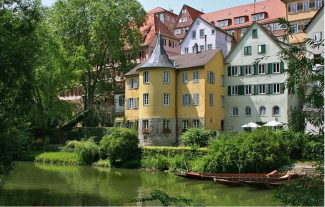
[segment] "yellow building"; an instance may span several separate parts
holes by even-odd
[[[139,65],[126,74],[125,96],[126,102],[125,115],[131,126],[138,120],[138,133],[141,146],[163,146],[178,145],[181,133],[185,131],[190,127],[197,127],[202,126],[207,129],[223,130],[224,111],[223,106],[223,98],[224,94],[223,81],[223,57],[220,49],[169,57],[167,55],[162,44],[160,32],[159,37],[155,48],[150,58],[144,63]]]
[[[288,39],[290,45],[298,46],[299,45],[305,48],[305,44],[304,41],[306,37],[306,32],[305,34],[303,30],[305,27],[317,12],[322,6],[324,4],[324,0],[280,0],[285,3],[286,7],[286,19],[290,22],[292,26],[294,31],[294,35],[293,36],[289,36]]]

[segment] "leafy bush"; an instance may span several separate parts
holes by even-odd
[[[146,146],[148,147],[142,147],[141,149],[142,151],[142,155],[145,156],[151,155],[154,156],[158,155],[162,155],[170,157],[174,157],[178,155],[183,155],[189,159],[200,157],[202,157],[207,154],[208,150],[207,148],[191,149],[193,148],[187,147],[160,147],[162,146],[156,147],[152,147]]]
[[[298,159],[302,158],[302,153],[305,146],[308,141],[306,134],[299,132],[295,132],[291,130],[289,130],[285,131],[279,132],[282,140],[283,140],[286,145],[288,150],[290,154],[290,158],[293,159]]]
[[[113,127],[110,131],[110,134],[103,137],[103,138],[100,142],[100,149],[103,155],[108,157],[111,163],[115,165],[118,160],[122,163],[126,162],[126,161],[138,159],[141,155],[141,151],[139,147],[138,148],[139,140],[136,132],[130,129],[124,128],[117,128]]]
[[[304,158],[311,160],[324,160],[324,143],[312,141],[311,141],[307,143],[302,153]]]
[[[99,148],[98,146],[93,139],[90,139],[86,141],[81,141],[80,144],[77,145],[75,152],[77,156],[78,160],[84,164],[91,164],[94,162],[99,160]]]
[[[234,135],[231,139],[228,135],[223,138],[219,136],[217,141],[213,141],[210,146],[211,150],[204,158],[204,171],[207,172],[232,173],[269,172],[282,166],[288,163],[287,152],[286,147],[277,134],[271,130],[270,130],[264,128],[258,129],[250,133],[245,132]]]
[[[184,146],[188,146],[194,148],[206,147],[210,138],[214,136],[213,135],[216,133],[214,131],[206,130],[202,128],[190,128],[184,133],[183,133],[181,137],[182,143]]]
[[[76,140],[80,141],[82,138],[87,139],[89,139],[90,137],[94,137],[93,138],[96,143],[99,143],[103,136],[104,136],[110,133],[110,128],[108,127],[81,127],[76,130],[67,132],[65,133],[69,140]]]
[[[76,148],[79,143],[80,145],[80,141],[74,140],[70,140],[72,141],[67,141],[65,147],[70,148]]]

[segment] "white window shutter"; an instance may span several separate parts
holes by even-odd
[[[129,99],[126,99],[126,108],[128,111],[129,107]]]
[[[241,71],[239,65],[237,68],[237,75],[240,76],[241,75]]]
[[[138,88],[138,78],[134,78],[134,88]]]
[[[131,89],[132,83],[132,78],[130,78],[129,81],[129,89]]]

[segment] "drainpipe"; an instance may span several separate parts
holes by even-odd
[[[177,109],[177,68],[175,67],[176,65],[176,61],[174,61],[174,67],[176,68],[175,71],[175,112],[176,128],[176,143],[179,144],[178,137],[178,124]]]

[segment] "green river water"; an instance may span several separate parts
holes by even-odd
[[[274,201],[272,190],[261,190],[245,187],[228,187],[217,184],[212,181],[207,181],[191,180],[174,176],[172,173],[160,172],[150,172],[126,169],[115,169],[86,166],[64,166],[26,162],[17,162],[17,172],[13,178],[5,185],[4,189],[0,195],[0,206],[31,206],[35,200],[39,202],[40,206],[44,201],[47,205],[62,206],[108,206],[161,205],[160,202],[151,202],[143,204],[130,201],[139,198],[147,197],[155,190],[162,190],[170,196],[183,196],[194,200],[193,204],[203,206],[263,206],[282,205]]]

